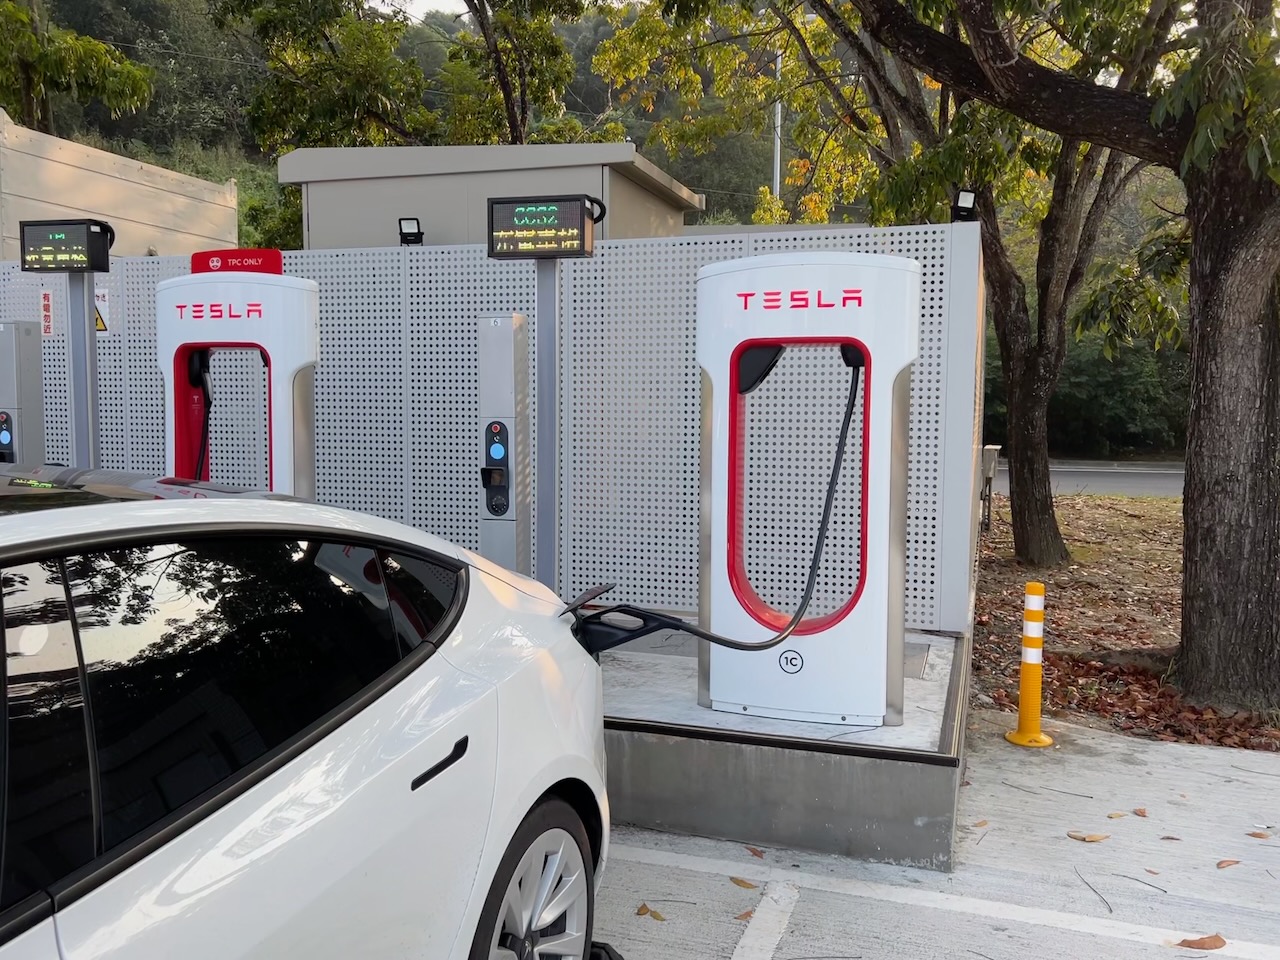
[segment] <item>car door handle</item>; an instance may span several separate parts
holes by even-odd
[[[455,743],[451,752],[448,756],[414,779],[411,785],[411,791],[415,791],[461,759],[468,749],[469,737],[464,736]]]

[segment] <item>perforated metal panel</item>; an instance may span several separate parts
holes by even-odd
[[[155,291],[157,282],[189,273],[189,259],[184,257],[150,257],[125,259],[114,263],[112,272],[123,276],[124,296],[123,310],[112,304],[113,318],[120,312],[124,317],[125,369],[118,372],[127,386],[129,416],[128,469],[160,476],[165,471],[165,414],[162,373],[156,353]],[[110,366],[102,363],[100,354],[100,376],[105,374]],[[214,403],[221,398],[220,389]]]
[[[124,285],[119,269],[94,276],[95,293],[105,294],[107,332],[97,335],[99,452],[102,469],[127,470],[130,431],[129,408],[130,387],[126,373],[127,369],[127,321],[123,313]]]
[[[561,506],[559,592],[564,597],[605,581],[619,584],[611,599],[688,612],[697,610],[701,388],[695,353],[696,273],[704,263],[800,248],[904,254],[920,261],[923,274],[920,352],[911,387],[907,625],[912,629],[960,629],[965,625],[944,611],[945,578],[966,594],[971,583],[976,424],[980,424],[981,316],[977,251],[952,247],[961,225],[879,229],[859,228],[618,241],[599,244],[594,258],[562,262],[559,395]],[[478,246],[287,253],[286,271],[320,283],[321,341],[316,390],[318,497],[323,501],[400,519],[471,548],[478,547],[476,317],[515,310],[528,316],[531,347],[536,337],[534,264],[491,262]],[[769,603],[791,610],[805,579],[844,397],[841,380],[811,380],[779,409],[752,458],[752,535],[774,551],[751,551],[750,576]],[[187,257],[117,260],[110,312],[122,335],[99,353],[100,382],[124,393],[111,396],[110,424],[124,423],[108,464],[159,474],[164,466],[162,383],[155,355],[155,283],[190,270]],[[265,484],[265,400],[261,365],[251,356],[230,356],[216,370],[214,476],[234,482]],[[852,451],[846,461],[815,613],[849,594],[858,499]],[[44,338],[48,459],[66,462],[70,450],[66,426],[65,279],[46,278],[53,291],[56,336]],[[4,265],[5,310],[39,310],[39,297],[14,265]],[[769,475],[765,452],[809,450],[820,467]],[[852,447],[861,442],[856,418]]]
[[[269,480],[267,384],[268,371],[258,351],[242,349],[212,350],[210,362],[211,378],[214,386],[210,422],[209,476],[212,482],[257,489],[267,488]]]
[[[684,611],[697,609],[699,512],[700,386],[695,352],[696,274],[704,264],[746,256],[746,237],[618,241],[598,244],[593,259],[564,261],[561,291],[561,534],[559,591],[568,598],[596,584],[616,583],[609,600]]]
[[[599,582],[619,583],[611,598],[691,612],[697,609],[698,425],[700,387],[694,352],[696,272],[702,264],[720,259],[797,250],[845,250],[906,256],[918,260],[922,269],[921,353],[913,371],[909,463],[906,623],[909,629],[963,629],[963,621],[941,615],[943,533],[949,533],[957,551],[971,558],[970,515],[943,517],[944,476],[968,511],[968,463],[945,466],[943,437],[948,405],[966,409],[972,431],[974,383],[966,382],[963,396],[947,397],[947,367],[974,369],[973,343],[981,341],[976,249],[962,267],[975,275],[964,279],[955,317],[950,316],[953,225],[879,229],[853,228],[603,243],[593,260],[570,263],[561,306],[565,340],[562,449],[566,458],[560,588],[566,597]],[[776,548],[771,558],[756,557],[753,578],[774,587],[777,597],[796,596],[805,579],[787,568],[808,562],[812,532],[797,556]],[[787,509],[798,518],[813,501],[807,493],[792,504],[777,500],[772,521],[781,533]],[[961,593],[967,592],[971,560],[953,576]],[[842,403],[824,412],[823,418],[838,418]],[[807,521],[815,531],[821,503]]]
[[[406,257],[400,247],[354,250],[290,252],[285,257],[285,272],[318,282],[320,309],[320,344],[315,389],[317,496],[321,501],[401,521],[407,520],[408,482],[406,455],[409,443],[406,421]]]
[[[944,401],[946,386],[946,336],[949,227],[937,226],[827,232],[811,236],[780,234],[755,236],[752,240],[753,255],[798,250],[844,249],[859,252],[906,256],[918,261],[922,269],[921,320],[918,359],[913,369],[909,443],[906,602],[906,625],[908,629],[938,629],[940,568],[943,524],[939,523]]]
[[[838,345],[790,345],[761,385],[744,397],[745,408],[741,416],[744,441],[743,512],[743,558],[749,584],[760,599],[789,618],[799,607],[810,568],[854,371],[843,363]],[[848,602],[856,590],[861,566],[864,379],[859,369],[857,391],[818,576],[806,620],[832,613]]]
[[[490,261],[483,246],[415,248],[408,252],[408,406],[410,450],[407,465],[410,472],[409,522],[471,549],[479,548],[479,493],[477,321],[481,315],[519,311],[528,318],[530,354],[536,333],[535,296],[535,269],[532,263]],[[531,376],[532,410],[529,423],[536,423],[536,389]]]

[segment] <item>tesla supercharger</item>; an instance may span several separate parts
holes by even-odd
[[[697,275],[697,350],[703,393],[700,627],[742,642],[765,642],[785,629],[800,606],[851,388],[857,390],[817,589],[807,613],[784,643],[762,651],[744,651],[703,643],[700,650],[699,703],[735,714],[859,726],[901,723],[903,676],[907,453],[911,370],[918,353],[921,276],[918,262],[895,256],[801,251],[709,264]],[[796,482],[796,464],[804,465],[804,480]]]
[[[319,285],[312,280],[284,275],[280,251],[229,250],[193,254],[191,274],[157,283],[157,356],[164,379],[166,402],[166,473],[184,479],[209,480],[210,443],[207,427],[210,402],[217,398],[209,373],[209,355],[219,349],[258,350],[267,369],[268,487],[276,492],[307,498],[315,497],[315,450],[314,377],[319,351]]]

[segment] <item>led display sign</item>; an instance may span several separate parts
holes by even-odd
[[[110,248],[114,233],[109,224],[94,220],[70,220],[66,221],[24,221],[20,223],[21,246],[21,270],[31,272],[66,273],[110,272]]]
[[[591,256],[593,251],[594,225],[590,198],[584,195],[575,196],[490,199],[488,215],[488,256],[497,259],[546,259]]]

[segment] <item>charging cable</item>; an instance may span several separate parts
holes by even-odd
[[[210,351],[200,350],[190,354],[188,365],[188,379],[191,386],[201,386],[204,399],[202,432],[193,479],[199,481],[204,469],[210,433],[211,410],[213,402],[213,386],[210,365]]]
[[[817,579],[853,414],[855,409],[862,363],[861,354],[853,350],[842,350],[845,362],[853,371],[837,447],[807,582],[799,608],[783,630],[767,640],[753,643],[740,641],[712,633],[675,617],[623,604],[587,613],[581,612],[584,606],[613,588],[612,584],[590,589],[560,613],[572,613],[575,618],[574,630],[581,643],[594,655],[662,629],[669,629],[693,635],[719,646],[742,651],[766,650],[778,646],[789,638],[802,621],[812,599]],[[625,627],[607,622],[604,617],[619,615],[641,620],[640,627]]]

